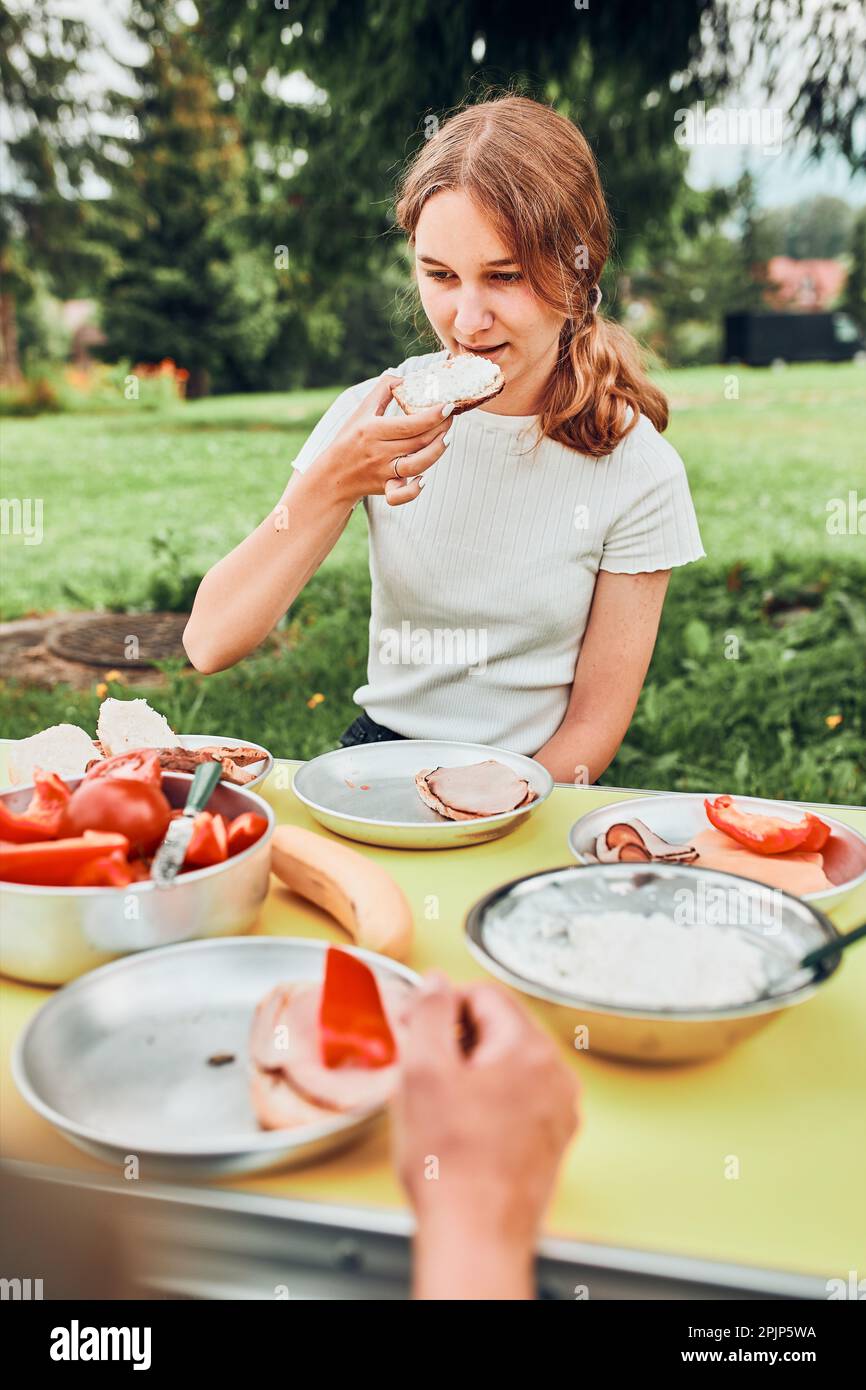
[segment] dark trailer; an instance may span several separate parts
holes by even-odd
[[[744,312],[725,315],[725,362],[738,361],[748,365],[765,366],[777,360],[789,362],[822,361],[848,361],[866,346],[864,340],[852,318],[847,313],[765,313]]]

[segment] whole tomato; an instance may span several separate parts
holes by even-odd
[[[114,831],[127,836],[132,851],[144,856],[153,854],[165,834],[171,814],[170,804],[159,787],[144,781],[114,777],[103,777],[83,780],[71,796],[65,809],[62,834],[66,836],[79,836],[86,830]]]

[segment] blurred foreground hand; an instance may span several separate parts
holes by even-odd
[[[414,1006],[402,1052],[401,1082],[393,1105],[395,1166],[418,1218],[413,1281],[417,1299],[528,1299],[533,1297],[532,1269],[536,1239],[562,1154],[578,1123],[576,1079],[551,1040],[506,991],[486,982],[459,989],[438,973],[429,974]]]

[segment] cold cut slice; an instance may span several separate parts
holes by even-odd
[[[326,1067],[321,1058],[318,1034],[318,1016],[321,990],[319,986],[294,990],[283,1018],[288,1030],[289,1045],[282,1067],[284,1076],[302,1097],[313,1104],[338,1112],[357,1112],[379,1107],[390,1099],[397,1082],[398,1065],[370,1068],[348,1066],[333,1068]],[[392,1030],[399,1043],[397,1029],[392,1025]]]
[[[676,844],[668,842],[654,832],[641,820],[635,818],[627,821],[617,822],[596,837],[595,847],[596,858],[601,862],[644,862],[653,861],[673,863],[690,863],[696,860],[698,852],[694,846],[686,843]]]
[[[507,812],[529,804],[536,799],[537,793],[511,769],[494,759],[489,759],[482,762],[461,767],[425,769],[416,774],[415,783],[422,801],[441,815],[454,820],[468,820]]]
[[[298,1094],[288,1082],[281,1072],[269,1071],[254,1067],[251,1082],[251,1100],[254,1113],[261,1128],[267,1130],[278,1130],[322,1124],[333,1119],[333,1112],[313,1105]]]
[[[320,1121],[332,1114],[364,1112],[387,1103],[396,1087],[400,1064],[377,1068],[350,1066],[327,1068],[321,1058],[318,1018],[322,986],[317,981],[278,985],[257,1005],[250,1034],[250,1049],[253,1066],[252,1104],[264,1128],[282,1128]],[[378,979],[380,996],[399,1050],[405,1031],[411,987],[400,979]]]

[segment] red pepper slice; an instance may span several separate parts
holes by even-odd
[[[829,836],[829,829],[818,817],[806,812],[798,823],[758,813],[747,812],[735,807],[731,796],[718,796],[714,802],[706,799],[704,803],[707,817],[715,827],[749,849],[761,854],[777,854],[807,847],[805,842],[816,843],[823,831],[828,832],[816,847],[820,848]]]
[[[350,1066],[377,1068],[393,1064],[397,1055],[396,1043],[383,1007],[374,973],[362,960],[338,948],[329,947],[326,959],[325,976],[319,1011],[320,1052],[325,1066],[331,1068]]]
[[[207,867],[225,860],[228,856],[228,834],[225,820],[221,814],[214,815],[208,811],[203,811],[195,817],[193,832],[184,861],[184,867],[189,868]]]
[[[50,886],[72,886],[73,875],[84,865],[95,859],[103,858],[113,851],[120,851],[125,855],[129,849],[129,840],[124,836],[116,833],[85,831],[82,836],[56,840],[23,844],[0,841],[0,880],[12,882]]]
[[[64,810],[70,798],[70,790],[57,773],[46,773],[37,768],[33,773],[35,789],[26,811],[19,813],[10,812],[5,803],[0,800],[0,839],[20,843],[26,843],[54,838],[59,834]]]
[[[80,866],[72,876],[72,886],[93,887],[125,887],[139,877],[135,872],[121,851],[115,851],[109,855],[90,861]]]
[[[831,828],[818,817],[806,811],[805,816],[811,827],[809,834],[799,847],[800,851],[813,852],[818,852],[822,850],[830,836]]]
[[[119,777],[149,782],[161,788],[162,776],[159,749],[140,748],[97,761],[85,772],[85,779],[108,777]]]
[[[247,812],[234,817],[228,826],[228,852],[229,856],[240,853],[256,842],[266,831],[268,822],[265,817],[260,816],[252,812]]]

